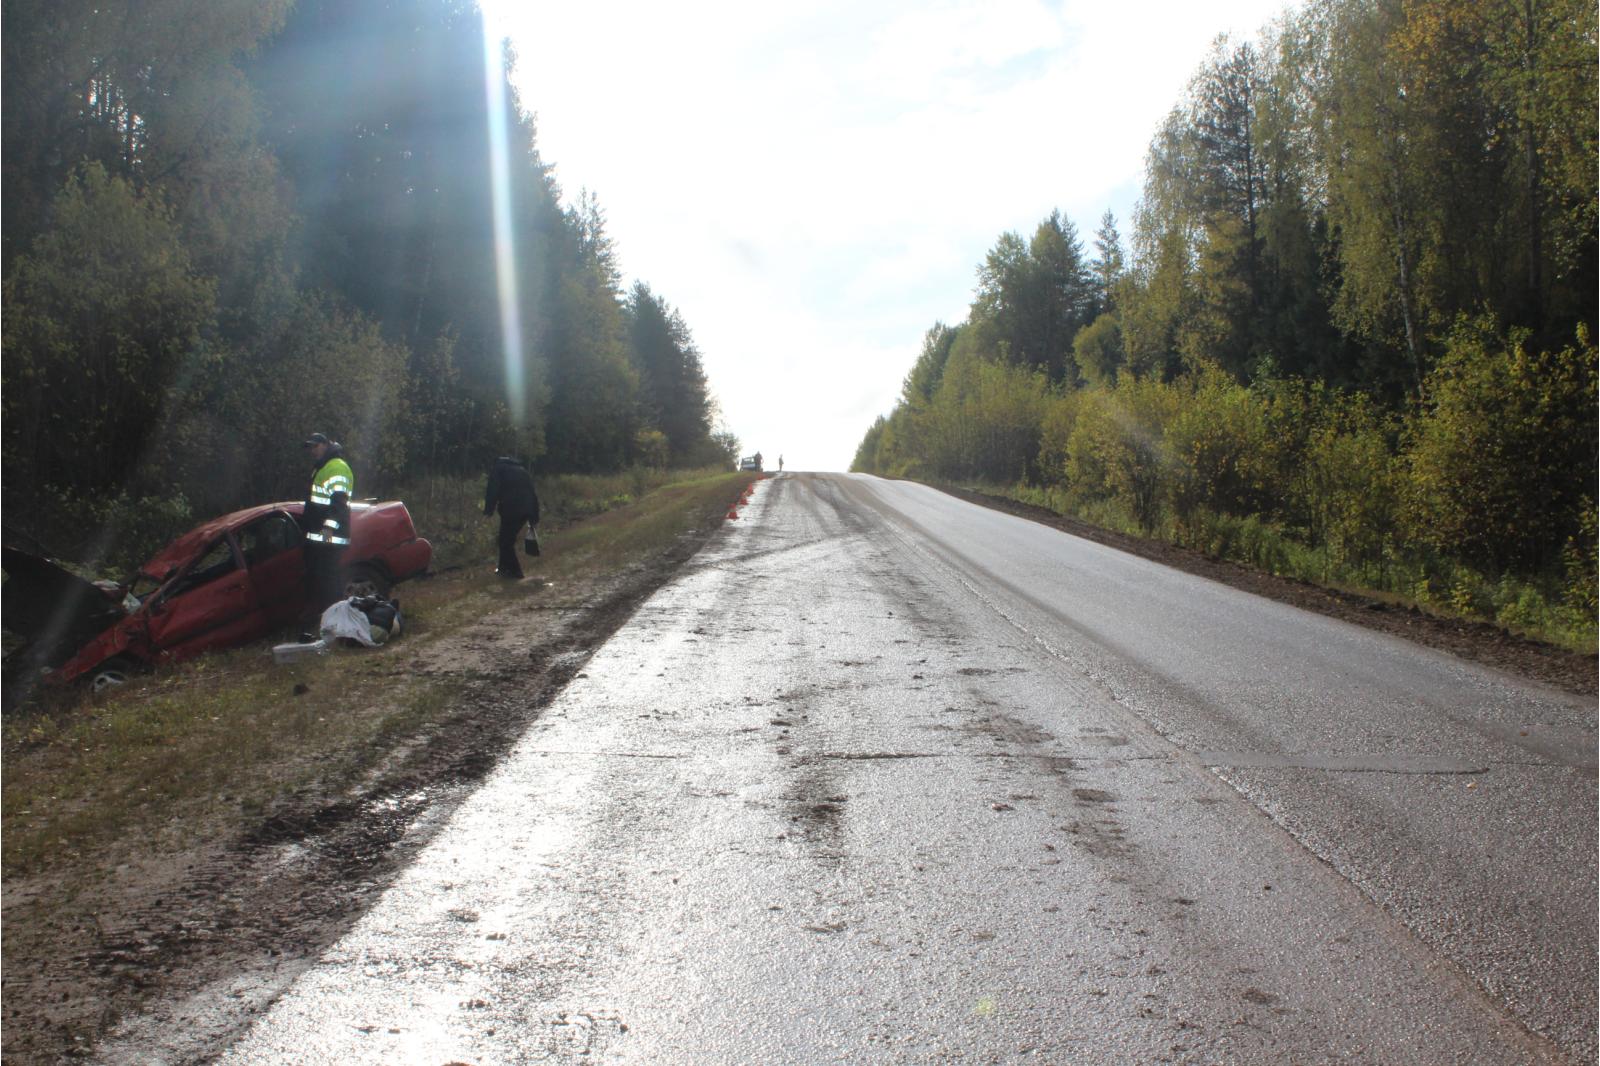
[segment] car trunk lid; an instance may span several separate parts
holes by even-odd
[[[0,550],[0,562],[7,576],[0,594],[0,616],[6,629],[28,641],[30,653],[53,665],[70,657],[78,648],[124,616],[119,592],[108,590],[74,574],[51,560],[9,546]]]

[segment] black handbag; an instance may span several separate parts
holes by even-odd
[[[525,554],[529,556],[540,556],[540,546],[536,531],[530,527],[523,540],[523,549]]]

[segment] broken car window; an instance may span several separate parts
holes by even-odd
[[[301,534],[298,525],[286,514],[276,512],[266,516],[242,530],[239,534],[247,565],[253,566],[299,546]]]
[[[236,560],[230,543],[225,537],[211,545],[169,595],[178,595],[191,589],[208,583],[236,569]]]

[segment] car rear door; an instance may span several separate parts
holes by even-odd
[[[237,536],[248,569],[256,600],[268,630],[294,623],[304,602],[304,566],[301,529],[287,512],[274,511],[240,529]]]

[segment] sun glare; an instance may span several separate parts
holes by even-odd
[[[515,424],[521,426],[526,416],[526,396],[515,250],[511,219],[505,79],[503,67],[505,35],[503,21],[492,3],[481,6],[484,30],[484,62],[487,105],[495,258],[505,374],[505,384],[508,407]]]

